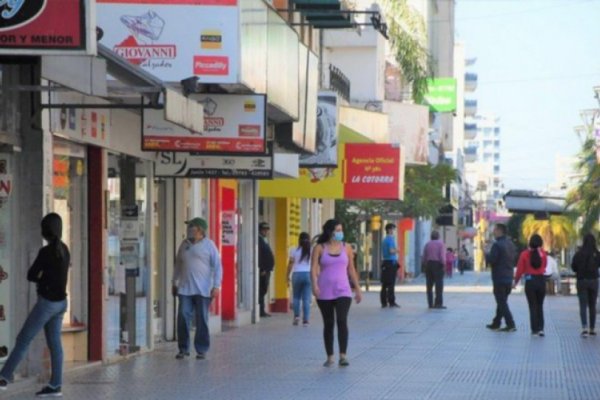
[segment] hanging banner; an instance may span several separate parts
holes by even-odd
[[[300,155],[300,167],[337,167],[338,163],[337,155],[338,153],[338,127],[339,117],[338,98],[337,94],[333,92],[322,92],[318,94],[316,144],[315,154]]]
[[[6,55],[17,54],[37,55],[82,54],[94,54],[95,48],[91,36],[95,39],[95,35],[91,35],[86,31],[91,27],[95,27],[95,19],[92,15],[89,1],[83,0],[5,0],[0,2],[0,54]]]
[[[11,283],[12,279],[11,264],[11,258],[12,218],[11,207],[13,184],[12,174],[9,155],[0,157],[0,365],[5,361],[10,350],[11,336],[11,310],[10,306],[11,296]]]
[[[168,151],[197,152],[219,154],[266,154],[266,95],[198,95],[193,98],[204,104],[204,133],[199,133],[188,130],[164,120],[164,113],[160,110],[147,110],[144,114],[144,120],[142,150],[149,151]]]
[[[237,214],[233,211],[224,211],[221,213],[222,229],[222,246],[237,246]]]
[[[154,165],[154,176],[159,177],[206,178],[251,179],[257,180],[260,179],[273,179],[273,156],[223,156],[197,155],[193,153],[162,152],[157,154],[157,159]]]
[[[428,91],[425,96],[425,104],[429,105],[430,110],[434,112],[453,112],[456,110],[457,92],[456,78],[435,78],[428,80]]]
[[[240,47],[240,30],[238,0],[97,0],[98,24],[105,36],[99,41],[133,64],[138,65],[162,80],[168,82],[178,82],[191,76],[197,76],[202,83],[237,83],[239,79]]]

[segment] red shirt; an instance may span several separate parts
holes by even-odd
[[[517,265],[517,269],[515,277],[515,284],[517,284],[523,275],[544,275],[546,269],[547,263],[547,256],[546,252],[541,249],[537,249],[540,253],[542,260],[542,264],[540,268],[536,269],[531,265],[530,258],[530,248],[521,252]]]

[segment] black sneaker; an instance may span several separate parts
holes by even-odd
[[[402,306],[398,305],[400,304],[394,303],[389,306],[392,308],[399,308]]]
[[[196,359],[198,360],[202,360],[206,359],[206,354],[204,353],[199,353],[196,355]]]
[[[517,330],[516,327],[512,326],[506,326],[506,327],[499,329],[499,331],[504,332],[515,332]]]
[[[596,336],[596,332],[594,330],[590,330],[589,333],[590,336]]]
[[[539,331],[538,334],[538,336],[542,337],[546,336],[545,335],[544,331]]]
[[[588,332],[585,328],[581,333],[581,337],[586,338],[588,337]]]
[[[182,352],[180,351],[176,356],[175,358],[179,360],[181,360],[185,358],[190,356],[190,353],[188,352]]]
[[[492,324],[488,324],[487,326],[486,324],[486,328],[491,330],[494,331],[498,331],[500,330],[500,326]]]
[[[8,385],[8,381],[4,379],[0,379],[0,390],[6,390]]]
[[[36,393],[36,397],[41,397],[39,398],[46,397],[62,397],[62,392],[60,387],[54,389],[48,386],[46,386],[40,391]]]

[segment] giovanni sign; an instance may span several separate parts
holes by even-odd
[[[92,28],[95,29],[95,23],[88,0],[0,0],[0,54],[23,54],[32,55],[55,54],[90,54],[95,52],[95,35],[91,34]]]
[[[240,46],[239,15],[238,0],[98,0],[98,25],[105,32],[101,42],[132,63],[141,67],[166,82],[178,82],[182,79],[196,75],[202,83],[238,83]]]
[[[194,98],[204,105],[204,129],[202,133],[193,132],[164,120],[164,113],[159,110],[147,110],[144,114],[143,136],[142,149],[146,151],[177,151],[225,154],[250,154],[257,155],[266,153],[266,95],[220,95],[199,95]]]

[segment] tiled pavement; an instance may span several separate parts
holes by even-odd
[[[63,390],[66,399],[315,399],[503,399],[600,399],[600,338],[580,339],[576,296],[548,296],[545,304],[546,338],[530,336],[526,300],[522,293],[513,294],[509,301],[519,328],[516,333],[499,333],[488,331],[484,325],[490,322],[494,307],[488,275],[471,273],[448,280],[445,300],[448,310],[427,310],[421,281],[397,287],[401,309],[380,309],[376,292],[368,293],[363,303],[351,307],[350,315],[349,368],[323,368],[324,352],[321,337],[321,319],[315,306],[311,327],[292,327],[290,315],[279,315],[254,325],[228,331],[214,337],[208,360],[175,361],[175,346],[171,343],[155,351],[120,363],[68,374]],[[0,399],[32,398],[33,389],[25,392],[0,394]]]

